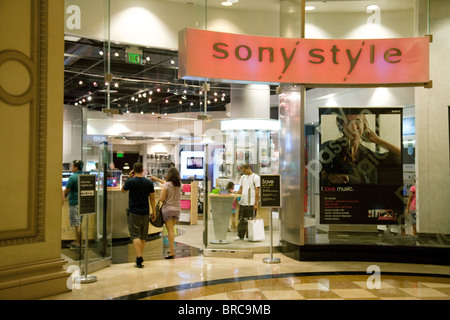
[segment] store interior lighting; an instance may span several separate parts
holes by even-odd
[[[204,112],[205,92],[203,88],[204,80],[186,80],[178,78],[178,54],[172,50],[144,47],[136,48],[142,52],[138,63],[128,63],[126,52],[129,45],[117,43],[111,44],[110,55],[103,41],[84,38],[78,38],[73,41],[65,40],[64,104],[80,107],[85,107],[90,111],[102,111],[108,98],[110,109],[116,109],[118,115],[144,112],[146,115],[154,112],[158,114],[167,114]],[[207,112],[220,111],[224,113],[231,99],[231,87],[230,83],[219,81],[210,81],[210,91],[206,91],[207,97]],[[104,69],[108,58],[110,67],[109,73]],[[271,86],[271,91],[274,95],[276,86]],[[104,78],[107,73],[108,79]],[[90,101],[86,100],[89,95]],[[103,55],[98,54],[103,51]],[[147,99],[151,95],[151,100]]]
[[[236,3],[238,3],[238,0],[229,0],[221,2],[221,5],[224,6],[231,6]]]
[[[370,5],[368,6],[367,7],[367,12],[378,9],[379,9],[381,8],[377,5]]]

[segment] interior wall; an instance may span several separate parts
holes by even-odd
[[[315,39],[359,39],[382,38],[391,38],[414,37],[414,9],[410,10],[396,11],[385,11],[381,10],[379,25],[373,24],[368,24],[367,20],[371,15],[364,12],[360,13],[306,13],[305,37]]]
[[[271,12],[254,10],[250,13],[244,10],[230,10],[208,7],[207,16],[202,9],[205,1],[196,1],[177,3],[161,0],[111,0],[111,41],[172,50],[178,50],[178,32],[185,28],[204,28],[206,16],[208,30],[235,33],[274,36],[278,36],[278,15]],[[65,16],[66,25],[65,30],[66,34],[102,40],[107,39],[104,29],[107,6],[105,1],[77,0],[65,0],[66,11]],[[69,6],[78,6],[80,26],[75,25],[73,21],[78,18],[77,8]]]
[[[111,41],[174,50],[178,50],[178,32],[185,28],[205,28],[205,18],[207,30],[243,34],[271,36],[280,36],[280,22],[279,13],[256,9],[251,11],[208,6],[205,12],[203,0],[179,3],[160,0],[133,0],[129,1],[111,0]],[[370,15],[364,12],[358,13],[326,13],[306,12],[305,38],[332,39],[363,39],[373,37],[381,38],[410,37],[414,36],[414,10],[404,10],[400,11],[381,11],[380,25],[367,24]],[[106,12],[106,1],[74,0],[65,0],[66,10],[65,18],[66,24],[65,33],[79,36],[102,40],[108,38],[104,31]],[[75,27],[73,22],[77,17],[75,12],[69,8],[72,4],[79,8],[80,23],[79,28]],[[283,30],[284,37],[295,31],[286,31],[286,25]],[[295,24],[294,19],[287,24]]]
[[[431,89],[416,88],[416,161],[417,183],[417,199],[418,213],[420,218],[417,227],[419,232],[437,233],[442,235],[450,233],[450,199],[448,189],[450,179],[448,107],[450,103],[450,82],[448,74],[450,63],[448,57],[450,50],[450,21],[449,17],[450,5],[449,0],[430,0],[430,30],[428,30],[428,0],[418,0],[418,6],[420,10],[418,29],[418,35],[422,36],[429,33],[433,34],[433,41],[430,45],[430,78],[434,83]]]
[[[405,107],[414,105],[414,88],[344,88],[340,89],[334,88],[318,88],[306,91],[306,107],[305,122],[309,124],[317,124],[319,120],[318,107],[336,107],[340,106],[345,107]]]

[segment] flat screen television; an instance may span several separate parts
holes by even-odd
[[[204,152],[202,151],[181,151],[180,156],[180,175],[182,179],[192,179],[199,180],[203,179],[204,175],[204,169],[205,165]]]
[[[203,157],[189,157],[185,160],[187,160],[187,164],[186,168],[189,169],[203,169]]]
[[[117,187],[118,185],[118,179],[115,177],[108,177],[107,180],[107,187]]]

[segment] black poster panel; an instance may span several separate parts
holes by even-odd
[[[403,187],[402,144],[402,108],[319,108],[321,142],[319,156],[321,166],[320,175],[320,224],[374,224],[378,225],[397,224],[400,216],[403,212],[403,200],[402,191]]]
[[[96,187],[96,179],[95,175],[88,175],[80,174],[78,177],[78,211],[80,215],[95,214],[96,212],[96,199],[95,195]]]
[[[261,185],[260,189],[261,199],[261,207],[268,207],[272,208],[281,207],[281,190],[280,175],[261,175]]]

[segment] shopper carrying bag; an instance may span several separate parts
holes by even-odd
[[[252,172],[250,165],[244,164],[242,168],[243,175],[241,177],[239,182],[240,188],[237,193],[241,195],[241,199],[239,202],[240,209],[239,210],[238,235],[234,240],[245,240],[245,236],[248,231],[247,225],[248,221],[255,218],[254,213],[258,208],[259,197],[260,183],[260,176]]]
[[[151,223],[154,227],[161,228],[164,224],[162,213],[162,210],[163,204],[159,199],[156,205],[156,213],[155,211],[156,216],[155,220],[150,220]]]
[[[248,241],[264,241],[265,239],[264,220],[262,219],[258,219],[257,216],[257,211],[255,211],[255,219],[252,219],[247,221],[248,229]]]

